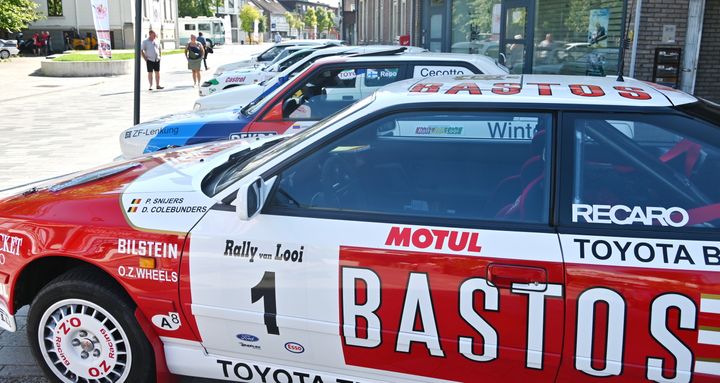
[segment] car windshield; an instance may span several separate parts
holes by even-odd
[[[349,107],[339,111],[307,129],[292,136],[285,137],[275,145],[268,146],[262,150],[249,153],[246,158],[242,158],[242,166],[227,167],[217,175],[219,181],[221,177],[223,182],[216,182],[208,195],[216,195],[230,186],[263,164],[291,150],[304,140],[317,134],[336,122],[366,107],[374,101],[375,97],[372,95],[361,100]]]

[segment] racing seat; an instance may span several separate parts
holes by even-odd
[[[324,161],[320,171],[320,183],[321,189],[312,197],[310,207],[329,208],[343,210],[359,210],[364,206],[362,192],[357,188],[361,187],[357,184],[356,169],[340,154],[332,154]]]
[[[528,198],[535,200],[533,189],[542,181],[537,179],[544,176],[544,171],[545,163],[543,157],[543,153],[546,146],[546,131],[543,129],[536,132],[531,143],[531,157],[524,162],[520,169],[519,174],[507,177],[500,182],[489,198],[486,205],[486,211],[492,208],[492,212],[496,212],[495,218],[518,219],[523,217],[510,217],[520,214],[522,215],[525,208],[528,203]],[[503,206],[498,212],[497,208],[498,206]],[[516,206],[519,202],[521,205]]]

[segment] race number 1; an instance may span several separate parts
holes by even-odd
[[[277,325],[276,287],[275,282],[275,273],[267,271],[264,274],[260,282],[251,289],[251,295],[252,303],[256,303],[261,299],[263,299],[264,309],[264,320],[268,334],[279,335],[279,329]]]

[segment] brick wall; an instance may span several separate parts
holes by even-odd
[[[643,0],[639,33],[636,37],[638,41],[638,47],[635,70],[635,77],[642,80],[652,81],[653,71],[655,48],[660,47],[676,47],[684,49],[688,12],[688,0]],[[662,42],[663,25],[676,25],[676,36],[675,43],[666,43]],[[634,27],[632,23],[635,17],[635,0],[630,0],[628,6],[628,16],[632,17],[630,21],[630,32]],[[626,67],[625,74],[629,73],[630,58],[629,49],[626,58]]]
[[[703,27],[695,89],[695,94],[716,102],[720,102],[720,1],[714,0],[706,0],[706,4],[703,23]]]

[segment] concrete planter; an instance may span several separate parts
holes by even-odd
[[[129,74],[133,72],[133,60],[99,61],[81,62],[45,60],[41,62],[41,74],[45,76],[56,77],[90,77],[109,76]]]

